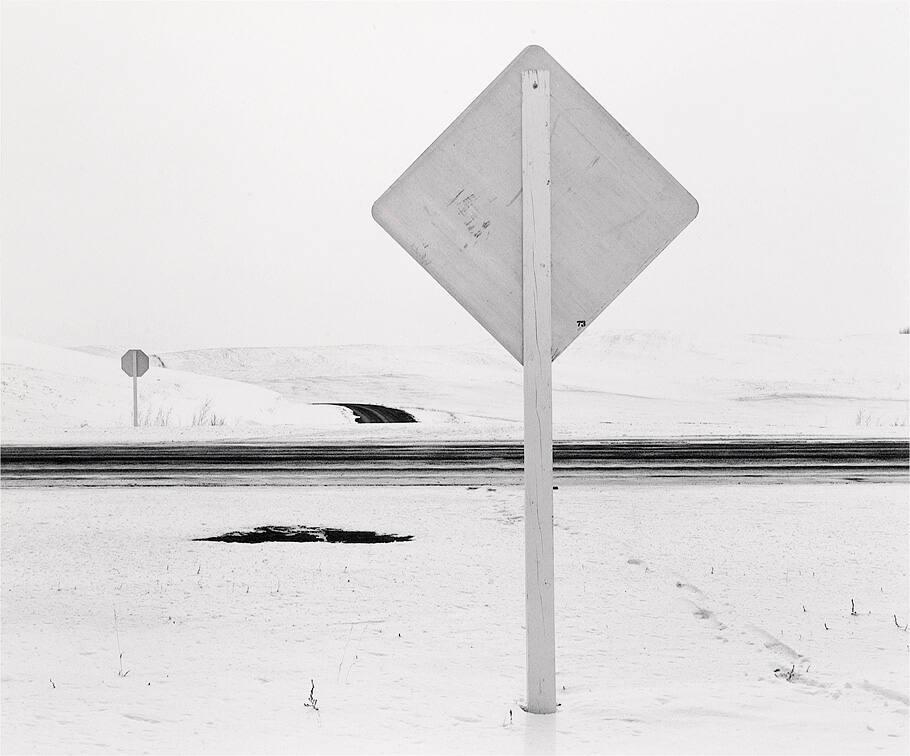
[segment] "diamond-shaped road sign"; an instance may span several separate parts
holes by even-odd
[[[550,111],[552,262],[552,358],[556,357],[608,306],[645,267],[695,218],[699,207],[693,197],[575,80],[541,46],[527,46],[373,205],[376,221],[518,360],[522,362],[522,206],[521,71],[541,68],[550,71]]]
[[[123,371],[128,375],[132,377],[140,377],[146,373],[149,367],[149,358],[142,350],[134,349],[130,349],[121,357],[121,366]]]
[[[697,215],[698,205],[685,189],[540,47],[530,46],[515,59],[373,205],[373,217],[524,366],[525,572],[527,710],[538,715],[556,712],[552,459],[552,361]]]

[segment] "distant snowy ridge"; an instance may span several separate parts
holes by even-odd
[[[594,438],[620,436],[748,435],[907,436],[910,341],[907,336],[804,337],[705,335],[628,331],[586,334],[554,363],[554,420],[557,438]],[[323,437],[390,438],[521,437],[522,373],[520,365],[493,342],[476,345],[423,347],[363,345],[284,348],[219,348],[157,353],[148,374],[139,380],[142,438]],[[89,346],[71,350],[4,339],[2,351],[2,428],[5,440],[65,437],[131,439],[131,380],[120,371],[119,358],[126,347]],[[379,404],[411,413],[419,423],[379,428],[355,425],[353,412],[330,404]]]
[[[554,418],[564,431],[612,435],[608,426],[635,433],[821,433],[896,435],[906,429],[908,408],[908,337],[899,335],[812,338],[757,335],[696,335],[661,332],[626,331],[587,334],[554,363]],[[306,401],[370,401],[416,411],[449,412],[466,423],[481,419],[519,424],[522,416],[521,367],[495,343],[449,347],[391,347],[374,345],[325,347],[206,349],[162,354],[167,365],[267,386],[290,398]]]

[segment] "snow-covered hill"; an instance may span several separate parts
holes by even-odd
[[[658,332],[590,332],[554,364],[554,418],[557,438],[653,435],[747,434],[903,436],[908,431],[908,337],[903,335],[806,338],[772,336],[687,335]],[[150,371],[140,382],[141,438],[278,437],[520,437],[522,412],[521,367],[495,344],[454,347],[398,347],[367,345],[285,348],[224,348],[154,354]],[[2,426],[5,440],[68,438],[132,438],[130,380],[119,369],[123,346],[64,349],[4,340],[2,356]],[[379,404],[408,410],[420,421],[416,425],[375,427],[355,425],[352,412],[323,403]]]
[[[772,336],[699,336],[653,332],[611,332],[601,335],[588,334],[554,364],[554,420],[562,435],[747,433],[834,434],[875,433],[889,436],[906,432],[908,412],[908,338],[900,335],[814,339]],[[522,417],[521,367],[495,344],[434,348],[362,346],[201,350],[160,355],[167,366],[263,385],[290,399],[311,402],[368,402],[398,406],[439,423],[446,417],[426,417],[427,412],[448,413],[462,424],[492,422],[519,425]]]
[[[43,441],[99,435],[113,439],[120,433],[136,438],[136,429],[132,428],[132,381],[120,369],[120,355],[104,357],[71,350],[19,341],[3,341],[2,361],[2,429],[4,442],[39,440]],[[185,371],[161,369],[153,364],[140,381],[139,405],[140,437],[167,438],[176,435],[206,437],[230,436],[238,426],[252,428],[285,423],[313,427],[347,424],[346,411],[338,407],[309,405],[288,401],[275,392],[255,385]]]

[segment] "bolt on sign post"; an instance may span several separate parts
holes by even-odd
[[[136,349],[130,349],[121,357],[121,366],[123,371],[133,379],[133,423],[134,427],[138,427],[138,378],[145,374],[149,367],[149,358],[142,350]]]
[[[534,713],[556,712],[552,470],[552,396],[551,363],[698,214],[696,200],[576,81],[539,45],[525,48],[372,206],[373,218],[524,366],[525,552],[527,656],[527,710]]]

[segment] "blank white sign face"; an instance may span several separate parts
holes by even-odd
[[[695,217],[699,209],[696,200],[540,46],[526,47],[373,205],[373,218],[520,362],[522,358],[522,250],[521,71],[529,69],[549,69],[551,93],[552,355],[555,359]]]

